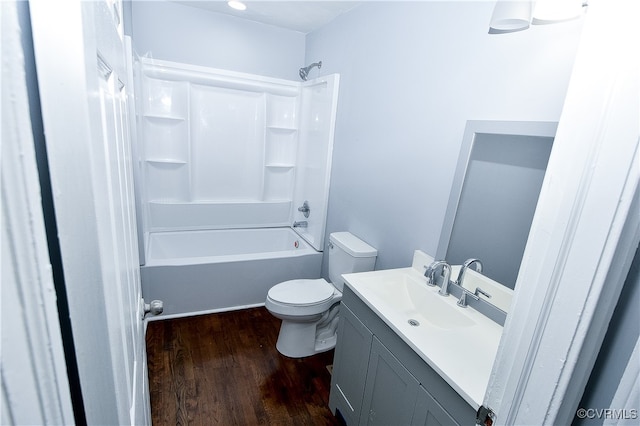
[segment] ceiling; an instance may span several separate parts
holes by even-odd
[[[175,1],[178,3],[211,11],[235,16],[241,18],[305,33],[311,32],[325,25],[338,16],[358,6],[362,2],[356,1],[310,1],[306,0],[286,1],[268,1],[262,0],[244,1],[247,7],[246,11],[238,11],[230,8],[225,0],[215,0],[205,1],[201,0],[191,1]]]

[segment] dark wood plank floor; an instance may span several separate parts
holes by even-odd
[[[152,418],[154,426],[173,425],[340,425],[339,421],[332,415],[327,405],[330,386],[330,374],[326,367],[333,361],[333,351],[301,359],[293,359],[282,356],[275,348],[280,322],[263,307],[245,310],[179,319],[149,322],[147,333],[147,351],[148,357]]]

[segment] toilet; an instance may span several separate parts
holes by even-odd
[[[330,234],[329,242],[329,283],[324,279],[301,279],[286,281],[273,286],[268,292],[265,306],[270,313],[282,321],[276,347],[281,354],[293,358],[305,357],[335,348],[339,306],[344,284],[341,274],[369,271],[373,270],[378,251],[349,232],[338,232]]]

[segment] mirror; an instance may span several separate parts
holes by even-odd
[[[460,265],[468,258],[479,258],[483,265],[482,274],[510,288],[514,288],[547,165],[558,123],[541,122],[468,121],[465,132],[437,252],[436,259],[446,259],[451,265]]]

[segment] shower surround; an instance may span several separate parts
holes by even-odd
[[[306,222],[306,227],[298,226],[292,229],[317,252],[323,250],[339,77],[335,74],[303,82],[291,81],[171,62],[141,58],[135,68],[138,96],[136,100],[138,141],[134,154],[140,160],[137,175],[140,243],[146,248],[141,252],[143,295],[146,300],[173,297],[201,301],[192,309],[180,302],[181,310],[167,314],[178,315],[234,309],[263,303],[270,283],[250,284],[254,279],[230,284],[233,277],[226,277],[222,285],[218,276],[200,276],[201,283],[190,287],[187,282],[203,272],[200,265],[196,275],[185,270],[184,261],[179,265],[184,275],[192,278],[182,281],[174,279],[162,280],[162,274],[152,273],[150,268],[168,267],[149,258],[150,242],[163,233],[175,232],[186,233],[204,230],[292,227],[294,222]],[[310,270],[313,277],[320,277],[321,253],[317,255]],[[245,246],[252,247],[251,233],[237,233]],[[310,209],[309,216],[298,210],[306,201]],[[298,268],[292,268],[292,276],[285,279],[301,278]],[[234,300],[233,305],[225,306],[215,301]],[[220,296],[230,291],[238,292],[232,298]],[[196,254],[198,266],[206,258]],[[211,305],[203,304],[201,300],[211,300]],[[165,300],[165,305],[172,305],[172,300]],[[188,244],[188,236],[180,240]]]

